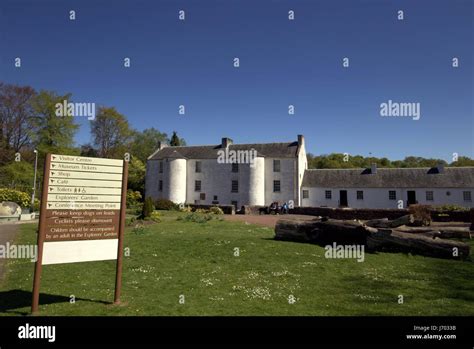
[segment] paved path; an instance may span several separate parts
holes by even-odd
[[[235,214],[237,215],[224,215],[225,220],[232,221],[240,221],[249,223],[254,224],[266,226],[273,228],[275,227],[276,223],[279,219],[294,219],[307,220],[311,220],[315,218],[314,216],[306,215],[274,215],[241,215]]]
[[[17,223],[4,223],[0,224],[0,245],[5,246],[7,242],[13,243],[12,242],[14,241],[17,234],[19,230],[19,224]],[[5,271],[5,266],[7,262],[8,261],[4,258],[0,258],[0,281],[2,281],[4,277]]]

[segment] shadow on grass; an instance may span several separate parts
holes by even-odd
[[[15,290],[4,291],[0,292],[0,313],[12,314],[19,315],[26,315],[31,314],[28,312],[15,310],[18,309],[27,307],[31,307],[32,301],[32,292],[17,289]],[[70,303],[70,297],[60,295],[56,295],[40,293],[39,302],[40,305],[59,303]],[[79,298],[75,297],[75,301],[84,301],[97,303],[104,304],[112,304],[111,302]]]

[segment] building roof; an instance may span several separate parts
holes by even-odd
[[[446,167],[442,173],[439,173],[437,168],[378,168],[375,174],[371,173],[370,169],[310,169],[305,171],[302,186],[307,187],[338,188],[458,188],[474,187],[474,167]]]
[[[168,146],[156,152],[150,156],[149,160],[156,160],[168,158],[202,159],[217,159],[218,155],[217,151],[223,149],[221,145],[195,146]],[[289,142],[287,143],[276,143],[254,144],[232,144],[228,146],[228,150],[250,150],[254,149],[257,151],[257,155],[263,157],[288,158],[294,158],[297,156],[298,142]]]

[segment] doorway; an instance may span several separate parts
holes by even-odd
[[[408,192],[407,190],[407,206],[409,206],[417,203],[416,198],[416,192],[414,191],[409,190]]]
[[[348,190],[340,190],[340,194],[339,205],[341,207],[346,207],[348,206],[347,191]]]

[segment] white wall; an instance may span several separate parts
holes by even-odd
[[[162,197],[159,192],[158,182],[161,177],[159,173],[159,160],[148,160],[146,165],[145,188],[145,197],[152,197],[154,200]]]
[[[406,207],[407,201],[407,191],[412,190],[416,191],[416,199],[419,204],[434,205],[454,204],[466,207],[474,207],[474,201],[466,202],[463,199],[463,191],[471,190],[471,195],[474,200],[474,188],[461,189],[457,188],[438,188],[434,189],[426,188],[356,188],[313,188],[303,187],[302,190],[309,190],[309,199],[302,199],[302,206],[313,207],[327,206],[328,207],[339,207],[339,190],[347,190],[348,202],[348,207],[357,208],[398,208],[398,201],[403,200],[404,207]],[[433,201],[426,201],[426,191],[433,191],[434,197]],[[357,190],[363,190],[364,200],[357,200],[356,193]],[[389,200],[389,190],[396,190],[396,200]],[[332,190],[332,199],[325,199],[325,190]],[[449,191],[451,195],[445,195]]]
[[[185,203],[186,199],[186,189],[187,167],[187,160],[183,159],[165,159],[164,164],[163,193],[164,197],[178,204]]]
[[[305,171],[307,168],[307,155],[305,149],[305,145],[303,142],[303,144],[298,155],[298,164],[297,193],[298,194],[297,199],[294,204],[299,207],[302,203],[301,188],[304,175]]]
[[[265,158],[265,205],[268,205],[275,201],[282,203],[292,200],[297,204],[297,186],[296,177],[297,165],[296,158],[291,159],[285,158]],[[281,190],[279,193],[273,192],[273,180],[280,180],[280,186]],[[273,172],[273,160],[278,159],[280,160],[280,172]]]
[[[216,159],[193,159],[188,161],[187,168],[187,177],[186,184],[187,192],[186,203],[194,204],[196,199],[201,204],[212,204],[213,198],[216,194],[218,203],[229,205],[233,201],[237,201],[239,207],[245,204],[249,201],[249,171],[250,167],[249,164],[239,164],[239,172],[236,173],[232,172],[232,164],[219,164]],[[238,180],[239,184],[238,193],[231,193],[232,184],[232,180]],[[201,180],[201,192],[195,192],[195,180]],[[201,162],[201,173],[195,173],[196,160]],[[206,200],[200,200],[200,193],[206,193]]]

